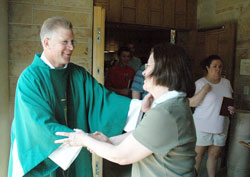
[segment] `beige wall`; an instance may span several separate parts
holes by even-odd
[[[8,163],[9,154],[10,142],[10,122],[8,107],[9,109],[9,99],[8,68],[8,23],[7,0],[0,0],[0,23],[1,21],[0,30],[0,64],[0,84],[1,82],[0,91],[0,177],[6,177],[7,175]]]
[[[250,0],[198,0],[198,7],[197,12],[198,26],[199,28],[206,27],[210,27],[227,23],[235,22],[237,25],[236,41],[235,68],[235,75],[234,90],[236,101],[236,106],[245,109],[250,109],[250,95],[244,95],[244,87],[250,88],[250,76],[240,75],[240,63],[241,59],[250,59]]]

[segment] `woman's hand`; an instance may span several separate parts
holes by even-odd
[[[210,84],[208,84],[208,83],[204,85],[199,92],[194,95],[193,97],[189,98],[190,106],[191,107],[196,107],[200,105],[200,104],[203,100],[208,92],[210,92],[212,88]]]
[[[231,106],[228,106],[228,110],[232,116],[232,113],[233,115],[235,111],[235,107]]]
[[[144,99],[142,101],[141,111],[143,112],[147,112],[151,107],[152,103],[154,99],[152,95],[149,93],[144,97]]]
[[[68,138],[56,140],[55,143],[57,144],[62,143],[63,145],[74,146],[84,146],[85,148],[85,144],[84,144],[86,136],[88,136],[88,133],[86,133],[79,129],[74,129],[75,132],[56,132],[56,135],[64,136]]]
[[[75,132],[70,132],[72,133],[66,132],[56,132],[56,136],[57,135],[68,137],[68,138],[57,140],[55,142],[56,144],[63,143],[64,145],[77,146],[82,146],[86,147],[86,136],[89,136],[99,141],[110,143],[112,143],[111,142],[108,137],[103,134],[104,133],[98,132],[93,133],[95,134],[90,134],[86,133],[79,129],[74,129]]]
[[[106,142],[112,144],[108,137],[102,133],[100,132],[96,132],[92,134],[88,134],[89,136],[99,141]],[[96,153],[91,149],[88,147],[86,147],[88,150],[89,151],[94,154]]]
[[[92,134],[89,134],[90,136],[100,141],[106,142],[112,144],[108,137],[102,133],[100,132],[96,132]]]
[[[201,90],[204,90],[205,93],[207,93],[212,89],[211,85],[207,83],[207,84],[204,85]]]

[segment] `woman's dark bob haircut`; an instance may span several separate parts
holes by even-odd
[[[220,60],[222,63],[222,60],[220,56],[216,55],[211,55],[209,56],[200,62],[200,64],[203,70],[206,70],[204,71],[208,72],[207,67],[211,67],[210,66],[213,60]]]
[[[187,95],[187,97],[191,97],[194,95],[195,87],[190,68],[190,60],[184,49],[182,47],[168,43],[162,43],[153,47],[152,50],[155,66],[153,71],[150,75],[149,77],[153,77],[156,85],[164,86],[168,87],[169,91],[175,90],[178,91],[185,92]]]

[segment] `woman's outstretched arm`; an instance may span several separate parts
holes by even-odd
[[[83,130],[76,129],[75,132],[70,133],[66,132],[57,132],[56,134],[58,135],[67,137],[68,138],[57,140],[56,139],[55,143],[63,143],[64,145],[73,146],[80,146],[87,147],[90,151],[95,153],[100,156],[108,160],[119,164],[122,165],[130,164],[138,161],[145,158],[146,157],[151,154],[153,152],[144,146],[134,138],[132,133],[127,134],[127,136],[125,135],[118,135],[120,136],[110,138],[110,140],[105,142],[97,138],[94,138],[93,135],[94,134],[90,135],[82,131]],[[123,136],[124,138],[125,139],[121,140]]]

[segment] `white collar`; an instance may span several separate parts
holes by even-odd
[[[43,52],[40,58],[41,58],[42,61],[46,64],[52,69],[56,69],[55,68],[49,61],[46,57],[45,58],[44,52]],[[67,68],[68,64],[67,64],[63,67],[66,68]]]
[[[152,103],[152,108],[156,106],[156,105],[166,101],[167,100],[172,99],[170,98],[181,97],[185,97],[186,95],[187,94],[183,92],[179,92],[174,90],[173,91],[169,91],[161,96]]]

